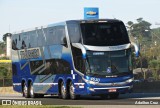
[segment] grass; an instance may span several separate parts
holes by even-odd
[[[10,106],[4,106],[0,105],[0,108],[82,108],[80,107],[65,106],[54,106],[50,105],[36,106],[19,106],[15,105],[14,107],[14,105]]]

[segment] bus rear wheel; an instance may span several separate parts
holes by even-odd
[[[60,91],[61,92],[60,97],[63,99],[68,99],[69,97],[67,91],[67,89],[65,87],[64,82],[61,82],[61,86]]]
[[[25,98],[29,98],[30,96],[29,95],[29,91],[27,86],[26,83],[23,83],[23,95]]]

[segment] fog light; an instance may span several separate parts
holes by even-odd
[[[94,92],[94,88],[88,88],[89,90]]]

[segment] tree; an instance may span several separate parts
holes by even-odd
[[[142,40],[147,40],[151,39],[151,37],[150,33],[151,29],[150,30],[151,23],[150,23],[146,21],[142,19],[144,18],[138,18],[137,21],[137,23],[133,23],[132,21],[128,21],[128,23],[127,23],[129,31],[131,36],[135,37],[140,41],[138,42],[142,43]]]
[[[152,71],[152,74],[155,80],[158,80],[159,79],[159,75],[158,71],[160,70],[160,61],[158,60],[152,60],[149,62],[149,66]]]
[[[4,42],[0,42],[0,54],[3,54],[6,47],[5,43]]]

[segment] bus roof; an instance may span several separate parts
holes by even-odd
[[[37,27],[26,29],[19,31],[14,32],[11,34],[17,34],[25,32],[27,32],[39,29],[50,27],[62,25],[65,25],[65,23],[70,22],[77,22],[81,23],[92,22],[121,22],[121,20],[115,19],[89,19],[83,20],[85,19],[81,19],[79,20],[67,20],[63,22],[56,23],[52,23],[47,25]]]

